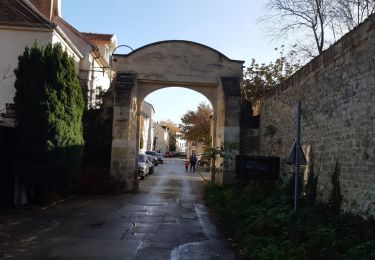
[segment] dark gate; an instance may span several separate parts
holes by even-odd
[[[13,207],[14,205],[14,200],[15,178],[15,169],[16,143],[16,129],[9,127],[0,127],[0,207],[4,208]]]

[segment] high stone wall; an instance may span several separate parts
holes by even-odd
[[[309,166],[313,161],[315,173],[319,172],[318,199],[324,201],[328,198],[331,188],[330,177],[334,170],[336,161],[340,163],[341,167],[340,177],[341,189],[344,199],[342,207],[344,211],[375,216],[375,45],[374,28],[375,17],[373,14],[362,24],[346,35],[322,54],[305,66],[277,89],[260,100],[260,129],[259,133],[260,145],[259,154],[278,156],[282,159],[286,159],[294,141],[295,133],[295,108],[297,100],[301,100],[302,104],[301,127],[301,143],[307,155]]]

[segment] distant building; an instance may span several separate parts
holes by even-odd
[[[181,133],[180,132],[176,132],[176,151],[183,154],[187,154],[187,145],[188,145],[186,140],[184,140]]]
[[[204,144],[200,142],[193,141],[189,141],[187,144],[187,156],[191,156],[194,152],[197,156],[197,154],[204,153]]]
[[[143,153],[148,150],[152,150],[153,148],[154,130],[153,126],[154,122],[153,123],[155,111],[153,107],[149,102],[143,101],[141,105],[141,120],[140,143],[141,141],[140,148],[140,153]]]
[[[163,154],[164,155],[168,150],[169,152],[169,135],[170,129],[165,126],[163,126],[158,123],[154,123],[154,135],[153,146],[154,150]]]

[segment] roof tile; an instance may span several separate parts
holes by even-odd
[[[104,34],[94,33],[90,33],[82,32],[82,34],[90,40],[97,41],[105,41],[110,42],[113,36],[113,34]]]
[[[47,19],[34,7],[26,1],[22,0],[0,0],[0,25],[29,27],[52,28],[56,26]]]

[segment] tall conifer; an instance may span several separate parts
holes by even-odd
[[[55,45],[49,44],[44,49],[35,44],[30,48],[25,48],[23,55],[19,56],[18,67],[15,71],[16,79],[15,86],[16,90],[15,101],[16,116],[18,132],[18,171],[24,184],[29,187],[38,188],[53,188],[65,190],[77,181],[79,176],[83,150],[82,117],[84,107],[83,94],[75,72],[74,60],[67,54],[59,44]]]

